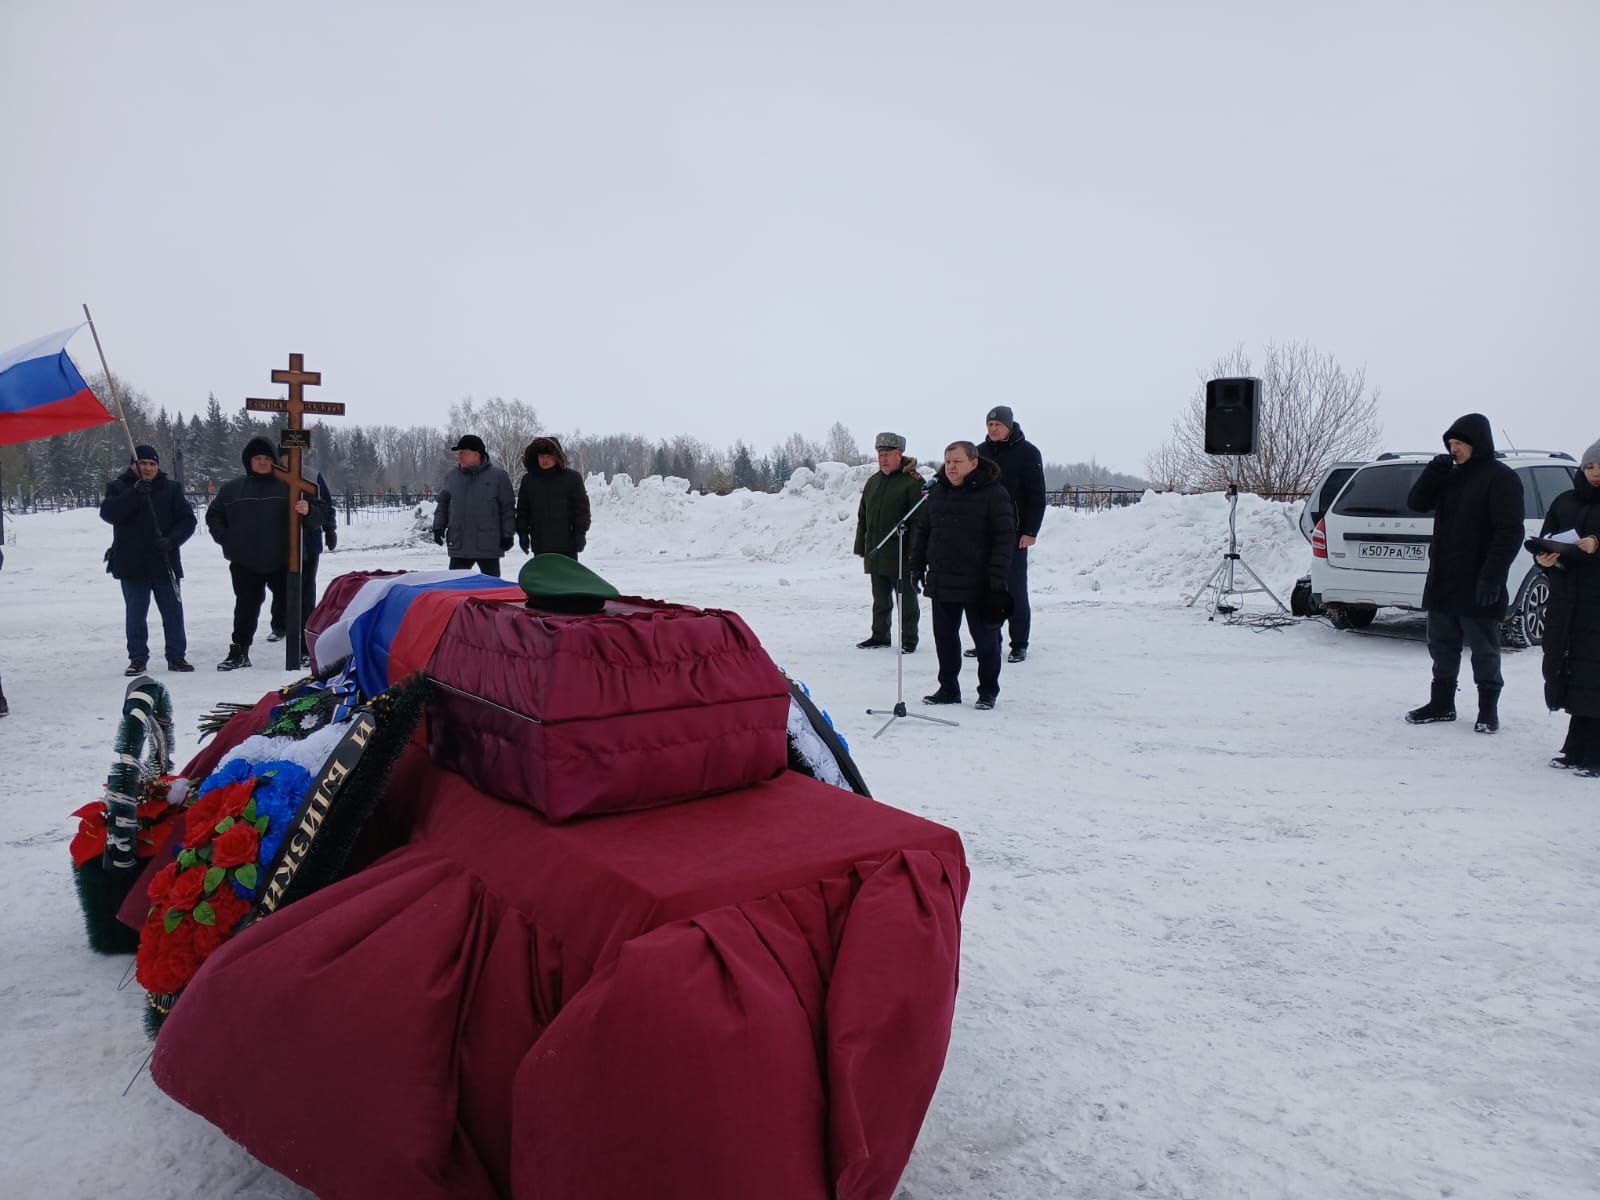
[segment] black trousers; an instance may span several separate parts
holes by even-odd
[[[1031,608],[1029,602],[1027,581],[1028,571],[1028,548],[1018,547],[1014,550],[1008,574],[1008,589],[1014,605],[1013,613],[1008,621],[1009,644],[1012,650],[1024,650],[1028,649],[1031,630]]]
[[[876,641],[893,641],[894,632],[892,627],[896,582],[893,576],[871,573],[870,578],[873,598],[871,636]],[[909,576],[899,585],[903,630],[903,648],[913,649],[918,645],[920,613],[917,590]]]
[[[1474,681],[1478,686],[1498,688],[1502,687],[1500,639],[1500,623],[1496,618],[1429,612],[1427,619],[1428,648],[1433,665],[1432,678],[1436,682],[1453,684],[1457,681],[1464,644],[1469,648]]]
[[[453,570],[477,568],[481,573],[497,577],[501,575],[501,558],[476,559],[451,557],[449,561],[449,569]]]
[[[1573,714],[1570,719],[1567,736],[1560,752],[1571,762],[1586,766],[1600,767],[1600,718],[1588,717]]]
[[[250,646],[257,628],[261,606],[269,589],[273,596],[273,606],[281,605],[288,573],[283,571],[267,574],[258,573],[234,564],[229,565],[235,599],[232,639],[233,645],[246,649]]]
[[[976,649],[979,698],[998,696],[1001,665],[1001,642],[999,627],[984,620],[979,602],[942,601],[930,600],[933,631],[938,662],[939,689],[947,694],[960,695],[960,673],[963,661],[960,628],[963,616]]]

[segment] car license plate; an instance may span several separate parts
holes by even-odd
[[[1426,544],[1368,543],[1358,543],[1357,557],[1361,559],[1381,559],[1407,561],[1423,560],[1426,556]]]

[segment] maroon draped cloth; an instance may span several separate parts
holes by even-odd
[[[383,1196],[536,1200],[889,1200],[903,1170],[944,1062],[957,986],[961,909],[969,876],[955,831],[788,771],[759,785],[662,809],[550,824],[536,813],[489,797],[412,746],[399,764],[371,835],[393,849],[367,868],[249,927],[210,958],[164,1024],[151,1065],[156,1083],[276,1169],[329,1200]]]

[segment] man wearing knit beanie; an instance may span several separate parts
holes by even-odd
[[[106,553],[106,570],[120,582],[125,606],[125,632],[129,662],[124,674],[134,677],[145,672],[149,659],[148,614],[152,598],[162,618],[165,657],[169,670],[183,672],[194,670],[188,662],[184,616],[178,581],[183,577],[179,548],[196,530],[196,515],[178,485],[161,472],[158,451],[151,444],[136,445],[134,462],[122,474],[108,482],[100,509],[101,518],[113,526],[112,546]]]
[[[1010,406],[998,405],[990,409],[986,417],[987,439],[978,443],[978,454],[1000,468],[1001,481],[1015,508],[1018,536],[1016,551],[1012,556],[1008,582],[1014,608],[1008,623],[1010,650],[1007,662],[1018,663],[1026,660],[1031,634],[1031,611],[1027,588],[1028,549],[1037,542],[1046,506],[1046,491],[1041,452],[1025,436]]]

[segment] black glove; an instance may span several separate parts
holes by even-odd
[[[526,554],[531,552],[531,539],[528,534],[524,533],[518,535],[519,546],[522,552]]]
[[[913,587],[917,592],[921,593],[925,591],[926,584],[927,569],[925,565],[911,568],[910,577]]]
[[[433,540],[438,545],[444,545],[445,541],[445,535],[443,531],[435,530],[433,533]]]
[[[170,553],[173,547],[171,539],[165,536],[158,536],[155,540],[155,547],[161,554],[166,555]]]
[[[1476,584],[1475,595],[1475,600],[1478,607],[1483,608],[1495,607],[1499,604],[1501,590],[1498,584],[1490,583],[1480,579]]]
[[[324,526],[324,537],[326,549],[332,551],[336,549],[338,539],[337,534],[336,527],[332,526]]]
[[[980,611],[987,624],[997,627],[1010,617],[1014,610],[1014,603],[1003,580],[997,586],[992,580],[990,586],[980,602]]]
[[[133,484],[134,490],[141,495],[148,495],[152,490],[152,482],[139,477]]]
[[[1429,467],[1444,470],[1448,470],[1455,465],[1455,461],[1452,455],[1448,453],[1441,453],[1430,460]]]
[[[586,547],[586,534],[580,533],[576,535],[574,546],[575,552],[582,552]]]
[[[500,542],[500,548],[502,553],[507,552],[512,548],[515,543],[515,537],[508,535],[503,537]]]

